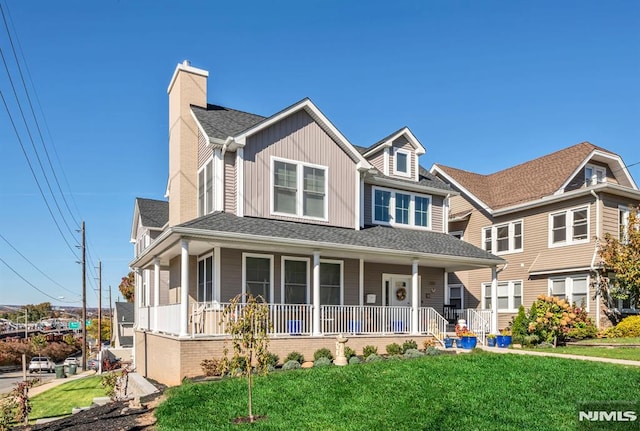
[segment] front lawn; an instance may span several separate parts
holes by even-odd
[[[622,344],[620,345],[629,344],[636,344],[640,345],[640,337],[628,337],[626,338],[622,337],[620,338],[599,338],[587,339],[576,342],[576,343],[588,345],[595,344]]]
[[[574,430],[577,426],[577,402],[584,400],[640,400],[640,368],[578,361],[559,358],[477,352],[470,354],[446,355],[401,361],[392,361],[274,373],[256,379],[254,389],[254,415],[267,415],[268,419],[254,424],[231,425],[232,418],[247,415],[247,392],[245,379],[226,379],[221,381],[196,384],[187,382],[168,391],[168,399],[156,411],[159,430],[197,429],[202,430],[244,429],[269,430],[488,430]],[[620,382],[624,382],[624,392],[620,392]]]
[[[584,346],[579,346],[573,345],[554,348],[536,348],[535,351],[541,351],[553,353],[578,355],[617,359],[625,359],[629,360],[640,361],[640,348],[634,347],[607,347],[589,346],[585,344]]]
[[[29,416],[30,420],[49,417],[53,417],[71,414],[71,409],[75,407],[82,407],[91,405],[94,397],[100,397],[105,396],[105,391],[101,384],[101,376],[93,376],[70,381],[59,386],[54,387],[32,398],[32,410]]]

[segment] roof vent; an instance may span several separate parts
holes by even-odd
[[[185,66],[189,66],[191,65],[190,61],[185,59],[182,64]]]

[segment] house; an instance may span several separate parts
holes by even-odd
[[[129,302],[116,302],[115,305],[112,326],[113,324],[113,334],[112,336],[113,344],[116,349],[133,347],[134,306],[134,304]]]
[[[383,351],[387,344],[411,338],[419,342],[429,336],[441,341],[449,323],[442,317],[447,273],[485,268],[494,273],[504,260],[476,246],[447,234],[448,202],[458,192],[420,166],[419,158],[427,150],[406,126],[367,147],[354,146],[307,97],[267,117],[208,103],[207,86],[208,72],[185,63],[178,64],[169,85],[169,170],[166,190],[168,219],[160,218],[139,246],[141,226],[145,226],[146,200],[137,199],[131,240],[136,241],[135,256],[130,265],[137,275],[136,289],[134,351],[136,370],[167,385],[179,384],[183,378],[200,375],[202,359],[222,356],[225,334],[219,320],[223,305],[240,293],[260,294],[268,301],[273,326],[270,350],[282,357],[295,350],[310,358],[319,347],[332,347],[338,334],[350,334],[349,346],[359,351],[366,345],[375,345]],[[495,319],[469,309],[484,334]]]
[[[563,298],[579,306],[583,305],[599,326],[608,323],[607,314],[610,308],[629,306],[602,295],[598,285],[597,271],[599,267],[598,240],[606,233],[617,235],[626,228],[630,207],[639,205],[640,193],[621,156],[586,141],[489,175],[474,173],[438,164],[433,165],[430,172],[449,184],[458,193],[450,198],[449,233],[505,259],[507,263],[499,268],[497,291],[498,327],[505,328],[522,304],[527,309],[540,294]],[[479,269],[473,271],[448,273],[445,302],[454,310],[468,307],[486,309],[495,304],[491,270]]]

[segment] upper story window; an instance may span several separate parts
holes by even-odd
[[[396,149],[395,152],[394,170],[394,174],[404,176],[411,176],[410,162],[411,158],[411,153],[408,151],[400,149]]]
[[[606,168],[601,166],[587,165],[585,168],[585,183],[587,186],[591,185],[600,184],[606,181]]]
[[[551,214],[549,216],[549,246],[569,245],[577,243],[588,242],[589,222],[589,214],[588,207],[582,207]]]
[[[136,256],[140,255],[149,245],[150,243],[150,237],[148,233],[143,235],[142,235],[137,239],[136,244]]]
[[[618,230],[619,234],[619,238],[620,242],[627,243],[629,240],[629,221],[630,207],[620,206],[619,207],[618,211],[619,213]]]
[[[327,198],[326,194],[328,177],[327,172],[328,167],[315,165],[294,161],[276,158],[272,158],[272,214],[327,220]]]
[[[431,228],[431,197],[427,195],[423,195],[373,187],[373,223],[393,225],[401,225],[420,228]]]
[[[201,167],[198,173],[198,216],[202,216],[211,213],[213,210],[214,199],[213,174],[213,159],[211,159]]]
[[[483,228],[483,248],[487,251],[497,254],[519,252],[523,250],[523,220],[506,223]]]

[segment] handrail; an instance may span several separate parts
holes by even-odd
[[[450,322],[446,319],[432,307],[422,307],[420,310],[420,332],[429,334],[433,336],[444,346],[444,340],[446,337],[447,326]]]
[[[482,345],[486,345],[486,337],[490,329],[490,314],[488,320],[482,315],[487,313],[484,312],[491,310],[484,310],[466,309],[466,320],[467,328],[478,336],[478,338]]]

